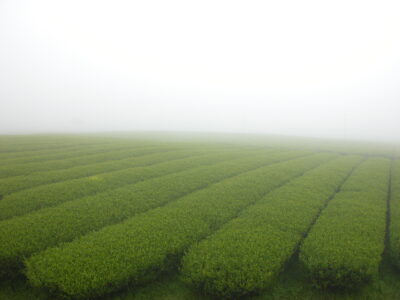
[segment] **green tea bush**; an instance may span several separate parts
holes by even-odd
[[[51,155],[57,153],[61,153],[70,150],[82,148],[82,145],[76,144],[64,143],[66,144],[56,144],[55,147],[50,147],[47,145],[41,145],[36,142],[34,149],[29,149],[29,147],[25,149],[16,148],[12,145],[8,145],[8,149],[2,149],[5,151],[0,151],[0,160],[7,160],[18,159],[28,157],[34,157],[43,155],[44,156]],[[89,147],[92,143],[84,145]],[[8,143],[3,141],[2,144]]]
[[[381,158],[372,158],[361,164],[342,187],[340,192],[333,198],[324,210],[302,245],[300,253],[300,259],[308,271],[316,287],[323,288],[356,288],[361,284],[373,280],[378,274],[379,266],[384,248],[386,224],[387,198],[390,160]]]
[[[99,145],[96,144],[92,145],[87,145],[83,146],[75,145],[71,145],[58,149],[46,149],[38,151],[16,152],[0,153],[0,165],[4,166],[10,164],[26,163],[31,162],[47,160],[56,159],[60,155],[66,154],[67,155],[85,150],[85,149],[94,147]],[[46,158],[50,157],[50,159]]]
[[[97,175],[65,181],[61,182],[37,187],[8,195],[0,201],[0,220],[4,220],[12,217],[19,216],[47,207],[55,206],[62,203],[89,195],[131,184],[151,178],[161,176],[204,164],[228,159],[230,154],[216,152],[218,153],[203,155],[195,155],[192,149],[187,151],[171,152],[158,154],[164,158],[162,163],[153,164],[154,157],[150,159],[150,163],[142,167],[135,167]]]
[[[40,162],[43,162],[53,160],[60,160],[72,158],[77,158],[80,156],[87,156],[87,155],[104,153],[110,151],[115,151],[122,150],[128,148],[119,144],[113,145],[95,144],[92,145],[69,147],[63,148],[58,151],[45,151],[46,155],[40,154],[26,154],[25,156],[21,157],[6,159],[0,159],[0,164],[1,166],[21,164]]]
[[[85,165],[81,166],[81,165],[65,169],[41,172],[36,172],[28,175],[18,176],[14,176],[0,179],[0,195],[5,195],[42,185],[54,183],[83,177],[125,169],[148,164],[149,160],[154,159],[155,162],[162,161],[164,158],[158,154],[163,153],[172,152],[168,149],[157,148],[159,149],[148,149],[139,151],[135,151],[137,155],[135,156],[118,160],[112,160]],[[168,153],[167,156],[172,154]]]
[[[257,201],[267,193],[313,167],[336,156],[332,154],[317,154],[256,169],[228,179],[186,196],[164,206],[129,219],[119,224],[106,227],[101,230],[84,236],[55,248],[50,248],[31,257],[26,260],[26,273],[31,284],[38,287],[45,287],[76,298],[85,298],[99,296],[117,289],[129,283],[138,284],[149,280],[176,265],[180,257],[189,246],[205,237],[238,214],[241,210]]]
[[[239,217],[228,223],[208,238],[191,248],[183,258],[182,269],[183,280],[205,293],[213,295],[219,298],[229,298],[248,295],[264,289],[270,285],[283,268],[292,255],[315,218],[328,200],[340,186],[355,166],[361,162],[361,156],[343,156],[309,171],[300,177],[270,193],[254,205],[245,210]]]
[[[113,150],[104,152],[100,150],[98,150],[102,153],[96,153],[88,155],[83,156],[57,160],[53,160],[41,162],[36,162],[21,164],[1,166],[0,169],[0,178],[4,178],[14,176],[27,175],[31,174],[35,172],[56,170],[57,169],[65,169],[79,165],[88,165],[88,164],[100,162],[108,160],[116,160],[135,156],[139,154],[144,154],[150,149],[155,147],[142,147],[133,149]]]
[[[20,136],[23,140],[16,141],[16,136],[10,136],[6,139],[4,135],[0,137],[0,159],[6,159],[22,157],[38,154],[50,154],[54,151],[62,151],[69,148],[76,147],[83,147],[102,143],[105,145],[110,143],[115,144],[115,139],[100,137],[90,138],[87,136],[82,138],[75,136],[71,138],[67,138],[64,136],[52,136],[46,141],[42,140],[37,136]],[[136,141],[133,142],[129,141],[123,141],[119,140],[117,144],[133,144],[138,142]]]
[[[303,154],[296,152],[291,152],[275,154],[270,151],[263,151],[259,154],[247,155],[247,157],[219,163],[210,166],[205,162],[203,166],[144,181],[136,184],[129,185],[109,191],[67,202],[58,206],[40,210],[33,213],[0,222],[0,270],[4,270],[3,275],[10,275],[10,273],[18,270],[22,263],[23,258],[60,243],[70,241],[88,232],[99,229],[107,225],[114,224],[134,215],[164,204],[177,198],[213,183],[235,175],[255,168],[260,165],[271,163],[284,159],[289,159]],[[210,162],[215,163],[215,158],[211,156]],[[226,155],[227,160],[232,155]],[[250,154],[249,150],[243,153]]]

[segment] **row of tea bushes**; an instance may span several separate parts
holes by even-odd
[[[142,166],[148,164],[149,160],[156,162],[164,160],[163,156],[160,156],[159,153],[172,152],[168,149],[155,149],[138,150],[134,151],[132,149],[132,157],[120,159],[121,160],[109,160],[86,165],[80,165],[65,169],[41,172],[36,172],[28,175],[18,176],[14,176],[0,179],[0,195],[5,195],[42,185],[48,184],[84,177],[100,174],[138,166]],[[167,156],[172,154],[168,153]]]
[[[354,288],[377,277],[385,242],[387,203],[387,197],[389,178],[390,160],[381,158],[371,158],[362,164],[342,187],[340,192],[334,197],[318,219],[303,244],[300,251],[300,259],[307,269],[315,285],[322,288]]]
[[[76,298],[86,298],[103,295],[128,284],[135,285],[153,279],[161,272],[174,266],[188,247],[208,235],[238,214],[241,210],[254,203],[267,193],[308,170],[336,156],[332,154],[317,154],[256,169],[228,179],[186,196],[162,207],[129,219],[119,224],[110,226],[55,248],[50,248],[26,260],[26,273],[31,284],[38,287],[45,287]]]
[[[270,193],[256,204],[248,208],[237,218],[228,223],[211,236],[190,249],[183,259],[182,273],[184,280],[203,292],[222,298],[228,298],[242,296],[260,291],[268,287],[282,270],[285,264],[290,258],[313,222],[323,207],[353,170],[363,159],[359,156],[343,156],[320,166],[274,191]]]
[[[157,148],[152,146],[148,147],[141,147],[107,151],[106,152],[99,150],[100,153],[95,153],[88,155],[58,160],[53,160],[41,162],[35,162],[23,164],[0,166],[0,178],[4,178],[14,176],[27,175],[31,174],[35,172],[56,170],[57,169],[65,169],[79,165],[86,165],[99,162],[110,160],[115,160],[132,157],[139,154],[139,153],[144,154],[151,149],[154,149],[155,152]]]
[[[80,151],[84,149],[89,148],[95,147],[101,145],[101,143],[90,143],[92,144],[78,145],[74,144],[70,145],[64,145],[63,147],[55,149],[44,149],[35,151],[31,151],[13,152],[0,153],[0,165],[7,164],[12,161],[16,163],[20,162],[21,163],[37,160],[45,159],[48,157],[52,158],[65,153],[70,153]]]
[[[165,153],[168,158],[171,154],[174,158],[175,153],[167,153],[165,152],[193,150],[193,154],[216,152],[215,151],[237,152],[247,154],[239,148],[230,149],[218,147],[208,147],[201,149],[199,147],[195,148],[187,147],[177,147],[178,150],[174,150],[169,146],[163,147],[159,146],[159,147],[132,150],[132,155],[127,158],[109,160],[86,165],[80,165],[64,169],[59,169],[51,171],[37,172],[28,175],[18,176],[14,176],[6,178],[0,178],[0,195],[5,195],[42,185],[53,183],[84,177],[92,176],[97,174],[104,173],[140,166],[148,165],[150,160],[154,163],[163,161],[166,159],[158,153]],[[266,149],[261,151],[268,151]]]
[[[118,144],[107,145],[101,144],[92,144],[83,146],[79,145],[65,148],[59,149],[59,151],[45,151],[46,155],[40,154],[35,154],[31,155],[27,154],[22,157],[7,159],[0,159],[0,165],[3,166],[22,164],[48,161],[55,160],[60,160],[72,158],[76,158],[80,156],[85,156],[87,155],[104,153],[110,151],[116,151],[121,150],[129,148]]]
[[[93,176],[75,179],[47,185],[45,185],[15,193],[9,195],[0,200],[0,220],[22,215],[47,207],[55,206],[65,202],[93,194],[131,184],[147,179],[160,176],[179,171],[192,167],[209,164],[234,157],[235,153],[218,152],[206,155],[194,155],[195,151],[189,150],[187,151],[170,152],[158,154],[163,158],[163,162],[154,164],[154,157],[149,158],[149,164],[142,167],[135,167],[97,175]]]
[[[83,147],[95,144],[108,144],[110,143],[115,144],[116,140],[114,139],[99,137],[90,138],[86,137],[81,138],[76,136],[69,138],[58,136],[60,137],[49,137],[42,139],[37,136],[31,136],[31,138],[24,136],[18,141],[14,138],[17,136],[10,136],[8,137],[4,136],[0,136],[0,159],[7,158],[15,158],[33,154],[39,154],[44,153],[49,154],[53,151],[57,151],[68,148],[78,146]],[[127,144],[128,142],[124,141],[119,140],[118,144]],[[129,141],[130,145],[133,141]],[[135,140],[133,143],[138,143]]]
[[[23,216],[0,222],[0,269],[6,271],[4,275],[8,275],[12,272],[19,270],[22,263],[23,258],[50,247],[61,243],[70,241],[91,231],[97,230],[105,226],[117,223],[127,218],[155,207],[163,205],[179,197],[211,184],[255,168],[259,166],[294,158],[305,154],[296,152],[282,152],[272,153],[264,150],[262,154],[252,155],[242,158],[221,162],[211,166],[207,165],[151,179],[135,184],[109,191],[67,202],[58,206],[42,210]]]

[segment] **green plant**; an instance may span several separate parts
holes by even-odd
[[[371,158],[362,164],[342,187],[340,191],[324,210],[302,245],[300,253],[300,259],[307,269],[315,285],[321,288],[353,288],[372,280],[377,276],[384,247],[386,225],[387,197],[390,160],[381,158]]]

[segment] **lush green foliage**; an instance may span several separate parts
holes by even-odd
[[[120,150],[102,151],[98,151],[101,153],[95,153],[88,155],[70,158],[66,159],[52,160],[41,162],[35,162],[23,164],[9,165],[4,166],[0,167],[0,178],[4,178],[12,176],[28,175],[34,172],[43,171],[47,171],[59,169],[65,169],[79,165],[87,165],[93,163],[100,162],[108,160],[116,160],[131,157],[138,155],[147,153],[150,148],[156,149],[150,145],[150,147],[126,148]]]
[[[18,176],[14,176],[0,179],[0,195],[6,195],[37,186],[47,184],[94,175],[102,173],[110,172],[142,165],[146,165],[151,158],[161,159],[157,153],[169,151],[168,147],[167,149],[161,148],[153,148],[136,150],[132,150],[132,156],[128,158],[124,158],[119,160],[104,161],[86,165],[81,165],[65,169],[41,172],[35,172],[28,175]]]
[[[238,214],[241,210],[257,201],[267,193],[317,165],[337,155],[331,154],[318,154],[256,169],[212,185],[207,188],[188,195],[160,208],[155,209],[116,225],[106,227],[98,232],[91,233],[70,243],[46,250],[29,258],[26,262],[26,274],[33,285],[57,290],[71,296],[84,298],[101,295],[114,290],[131,282],[135,284],[147,281],[164,270],[170,268],[190,245],[205,237]]]
[[[384,252],[378,280],[355,290],[341,290],[338,294],[325,290],[311,289],[311,284],[320,282],[307,279],[305,265],[300,263],[296,254],[286,263],[299,244],[331,194],[351,166],[352,157],[343,156],[315,168],[281,186],[277,182],[294,176],[294,169],[282,174],[277,164],[276,174],[265,176],[255,169],[269,163],[322,151],[340,154],[358,154],[383,157],[399,157],[390,145],[295,138],[270,137],[251,135],[192,134],[184,135],[129,133],[107,135],[66,135],[0,136],[0,202],[25,197],[21,204],[27,206],[29,213],[0,221],[0,272],[7,277],[1,279],[0,298],[49,300],[59,298],[43,289],[31,289],[21,276],[8,280],[22,265],[24,259],[35,261],[29,269],[36,279],[45,281],[37,285],[52,288],[65,294],[64,288],[78,287],[77,294],[98,295],[132,283],[129,288],[104,299],[216,299],[197,292],[192,286],[176,280],[181,257],[189,249],[188,255],[184,257],[184,279],[198,286],[207,284],[211,288],[218,286],[217,296],[239,295],[269,287],[258,299],[399,299],[400,282],[393,264],[400,266],[398,185],[400,176],[398,161],[393,164],[392,190],[391,209],[390,230],[386,231],[389,251]],[[192,156],[218,155],[219,150],[222,158],[169,171],[164,170],[159,176],[153,173],[155,165],[171,160],[171,165]],[[174,284],[162,289],[162,279],[141,289],[137,284],[148,281],[170,267],[174,272]],[[376,257],[369,242],[360,253],[364,258],[367,252]],[[146,166],[150,169],[142,179],[138,177],[136,170],[144,174]],[[43,199],[46,207],[32,210],[31,205],[40,207]],[[277,188],[262,198],[263,191],[272,189]],[[262,188],[259,180],[266,180],[267,186]],[[107,174],[113,178],[105,177],[105,187],[100,180]],[[202,264],[193,271],[191,264]],[[369,193],[363,183],[359,189]],[[285,270],[274,280],[284,264]],[[132,170],[127,173],[117,173],[121,170]],[[100,159],[99,154],[109,155]],[[347,201],[341,209],[348,207]],[[300,167],[293,163],[292,168]],[[392,260],[387,259],[390,252]]]
[[[63,148],[58,151],[45,151],[46,155],[41,154],[27,155],[22,157],[6,159],[1,159],[0,164],[1,166],[21,164],[50,161],[51,160],[62,160],[72,158],[76,158],[80,156],[84,156],[91,155],[95,153],[97,154],[104,153],[110,151],[116,151],[120,150],[127,149],[127,145],[115,144],[106,145],[99,143],[101,144],[91,144],[83,146],[68,147],[65,149]]]
[[[256,204],[248,208],[237,218],[228,223],[215,233],[192,248],[184,257],[182,270],[185,281],[206,293],[215,295],[221,298],[246,295],[266,288],[282,269],[284,265],[293,254],[295,249],[326,202],[340,186],[351,171],[362,159],[358,156],[344,156],[324,164],[270,193]]]
[[[58,149],[42,150],[38,151],[18,152],[14,152],[0,153],[0,165],[4,166],[8,164],[13,164],[24,163],[49,160],[60,158],[61,159],[65,156],[73,155],[75,153],[79,153],[89,148],[94,148],[100,146],[100,144],[91,144],[89,145],[83,145],[85,146],[77,145],[71,145]]]
[[[390,219],[390,239],[389,243],[390,249],[390,254],[393,261],[397,266],[400,270],[400,160],[394,161],[392,166],[391,187],[391,191],[390,208],[391,212]]]
[[[2,275],[7,275],[19,269],[23,258],[45,249],[63,242],[69,241],[86,233],[123,220],[136,214],[164,204],[174,199],[221,180],[255,168],[259,166],[304,155],[304,152],[280,152],[264,151],[260,154],[255,155],[250,151],[243,151],[242,155],[247,157],[219,163],[215,165],[208,166],[208,162],[204,162],[205,166],[187,170],[148,180],[109,191],[67,202],[61,205],[42,210],[29,214],[0,222],[0,268]],[[215,157],[210,157],[210,162],[215,163]]]
[[[301,247],[300,258],[310,273],[311,277],[317,287],[348,288],[355,287],[362,283],[370,281],[378,274],[378,270],[384,248],[385,233],[386,225],[387,197],[390,161],[382,158],[371,158],[362,164],[342,187],[340,192],[334,197],[315,224]]]
[[[104,145],[109,144],[126,144],[133,145],[134,143],[143,145],[144,141],[129,141],[117,140],[103,137],[87,136],[55,136],[19,136],[0,136],[0,159],[5,159],[14,158],[40,154],[49,154],[53,151],[57,151],[78,146],[79,147],[83,147],[90,145],[103,143]]]
[[[195,156],[196,151],[192,150],[160,153],[157,156],[147,157],[147,165],[142,159],[142,167],[135,167],[102,174],[45,185],[15,193],[6,196],[0,202],[0,220],[6,219],[17,216],[23,215],[36,210],[57,205],[72,200],[89,195],[131,184],[147,179],[164,175],[208,163],[224,160],[236,155],[233,153],[224,153],[218,152],[205,155],[204,154]]]

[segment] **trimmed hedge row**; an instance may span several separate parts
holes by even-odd
[[[395,160],[392,165],[391,188],[390,211],[390,236],[389,249],[392,260],[395,265],[400,269],[400,160]]]
[[[390,160],[381,158],[372,158],[361,164],[349,179],[342,187],[340,192],[333,198],[324,210],[302,245],[300,253],[300,260],[308,270],[311,278],[317,288],[354,288],[375,278],[378,274],[379,266],[384,248],[386,224],[387,200]]]
[[[78,146],[68,148],[64,148],[59,151],[53,152],[49,152],[45,155],[25,155],[24,157],[0,160],[0,164],[2,167],[12,165],[31,163],[44,162],[54,160],[62,160],[72,158],[78,158],[82,156],[104,153],[115,151],[134,149],[134,147],[130,147],[126,145],[116,144],[96,144],[92,145]],[[144,145],[140,147],[144,147]]]
[[[171,150],[170,147],[160,147],[158,148],[151,148],[145,151],[139,151],[136,156],[116,160],[112,160],[85,165],[80,165],[64,169],[40,172],[36,172],[29,175],[19,176],[14,176],[0,179],[0,195],[6,195],[41,185],[53,183],[73,179],[90,176],[97,174],[110,172],[133,167],[147,165],[150,160],[154,158],[153,163],[165,160],[158,154],[177,150]],[[194,154],[198,153],[214,151],[220,151],[224,150],[228,152],[237,151],[241,151],[240,148],[226,149],[215,147],[209,147],[201,149],[197,148],[193,148]],[[182,151],[185,149],[192,149],[189,147],[177,147]]]
[[[42,185],[54,183],[93,175],[115,171],[148,164],[149,161],[153,161],[157,162],[163,158],[159,153],[170,153],[169,149],[161,149],[154,149],[135,151],[136,156],[116,160],[112,160],[85,165],[81,165],[65,169],[41,172],[36,172],[29,175],[8,177],[0,179],[0,195],[5,195]],[[131,149],[133,155],[134,151]]]
[[[161,153],[157,156],[147,157],[147,164],[142,157],[142,166],[125,169],[112,172],[106,173],[45,185],[15,193],[5,196],[0,202],[0,220],[4,220],[12,217],[19,216],[47,207],[55,206],[65,202],[104,191],[114,189],[129,184],[131,184],[151,178],[161,176],[205,164],[210,164],[235,157],[235,153],[218,152],[206,155],[202,154],[200,155],[193,150],[183,151]]]
[[[102,145],[106,146],[113,145],[123,146],[127,148],[132,147],[154,145],[163,144],[161,143],[148,141],[134,140],[129,141],[125,140],[109,139],[101,138],[90,139],[86,138],[80,139],[72,139],[70,140],[66,139],[62,139],[58,142],[54,141],[51,143],[41,143],[35,138],[31,145],[13,145],[9,143],[5,142],[3,143],[9,148],[9,151],[3,152],[0,151],[0,160],[14,159],[37,156],[50,155],[54,153],[59,153],[71,149],[71,150],[81,148],[88,147],[96,145]],[[29,146],[33,146],[31,150]]]
[[[63,147],[58,149],[46,149],[35,151],[20,152],[0,153],[0,166],[11,164],[11,162],[17,164],[38,161],[44,161],[64,158],[63,153],[64,153],[68,156],[74,152],[90,150],[92,148],[104,148],[104,150],[113,149],[117,150],[142,148],[147,147],[164,148],[168,148],[172,150],[179,150],[191,148],[196,149],[202,148],[203,150],[212,149],[226,149],[230,147],[227,145],[203,144],[195,145],[197,146],[181,143],[173,143],[166,141],[132,141],[111,140],[107,141],[102,141],[78,144],[67,144]],[[242,148],[246,148],[241,145],[235,149]]]
[[[290,258],[318,214],[325,204],[341,185],[351,172],[361,161],[361,156],[344,156],[324,164],[270,193],[256,204],[248,208],[237,218],[228,223],[215,233],[195,246],[189,249],[188,253],[183,257],[182,272],[184,281],[205,292],[222,298],[242,296],[260,291],[268,287],[282,270],[285,264]]]
[[[99,296],[117,289],[130,283],[136,284],[151,280],[161,272],[175,265],[185,250],[193,243],[205,237],[238,214],[241,210],[255,202],[273,189],[283,184],[307,170],[335,156],[331,154],[318,154],[256,169],[212,185],[207,188],[188,195],[162,207],[129,219],[119,224],[110,226],[55,248],[50,248],[29,258],[26,262],[26,273],[30,282],[36,287],[46,287],[77,298],[85,298]]]
[[[149,151],[159,151],[160,147],[146,146],[142,146],[138,147],[134,147],[120,150],[115,150],[102,153],[96,153],[88,155],[66,159],[60,160],[54,160],[42,162],[35,162],[23,164],[11,165],[0,167],[0,178],[4,178],[13,176],[28,175],[35,172],[56,170],[57,169],[65,169],[79,165],[85,165],[110,160],[115,160],[132,157],[137,155],[149,153]]]
[[[63,242],[70,241],[91,231],[97,230],[105,226],[118,223],[125,219],[134,215],[167,203],[177,198],[213,183],[266,164],[294,158],[304,154],[298,152],[276,153],[269,154],[266,150],[262,155],[249,155],[245,158],[241,158],[219,163],[209,166],[203,166],[144,181],[136,184],[124,186],[124,187],[68,202],[55,207],[45,209],[23,216],[0,222],[0,270],[6,270],[8,274],[12,270],[18,270],[22,263],[22,258]]]
[[[79,145],[88,145],[97,143],[101,143],[114,142],[115,140],[101,138],[88,139],[87,137],[79,138],[75,137],[71,139],[66,139],[64,136],[60,139],[54,139],[46,141],[42,141],[36,136],[32,136],[31,140],[27,142],[27,136],[23,137],[24,141],[16,142],[15,140],[13,141],[14,136],[9,139],[4,139],[4,136],[0,137],[2,144],[0,144],[0,158],[7,157],[17,157],[20,153],[24,155],[35,152],[57,150]]]
[[[77,151],[84,149],[86,147],[88,147],[97,146],[101,144],[91,144],[87,145],[65,145],[64,147],[57,149],[46,149],[34,151],[18,152],[14,152],[0,153],[0,166],[1,164],[2,166],[3,162],[12,161],[23,160],[31,158],[35,159],[36,158],[45,157],[59,154],[68,152]]]

